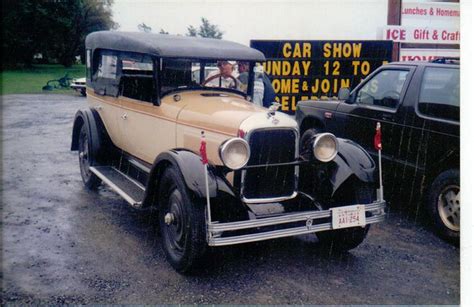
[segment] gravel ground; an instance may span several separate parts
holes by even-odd
[[[460,252],[458,247],[449,244],[436,237],[426,226],[403,213],[391,211],[386,222],[372,226],[365,242],[353,251],[339,255],[332,255],[319,248],[313,235],[221,248],[216,250],[203,273],[197,276],[184,276],[177,273],[169,266],[159,243],[160,239],[155,215],[148,212],[133,211],[119,196],[103,186],[97,192],[89,192],[82,186],[76,153],[69,151],[73,117],[77,109],[86,107],[86,100],[79,96],[53,95],[2,95],[3,118],[1,127],[2,161],[2,292],[1,303],[84,304],[91,303],[202,304],[460,304]]]

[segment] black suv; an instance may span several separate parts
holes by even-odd
[[[459,60],[455,59],[439,59],[432,62],[395,62],[380,67],[359,84],[352,92],[344,88],[339,91],[337,101],[302,101],[297,105],[296,117],[302,136],[301,141],[302,145],[320,132],[331,132],[339,136],[356,141],[375,157],[377,153],[374,147],[374,136],[377,121],[381,123],[382,131],[384,182],[389,184],[385,194],[393,202],[401,202],[415,203],[419,196],[424,196],[427,208],[439,233],[444,237],[450,239],[459,239],[460,225],[460,141],[459,137],[460,87]]]

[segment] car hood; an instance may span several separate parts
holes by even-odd
[[[256,114],[264,114],[268,112],[268,109],[257,106],[247,101],[241,96],[231,93],[204,91],[184,92],[180,94],[183,107],[179,113],[177,120],[179,124],[191,126],[205,130],[233,136],[237,136],[241,124],[248,118]]]
[[[341,102],[343,101],[339,100],[311,100],[307,101],[302,101],[298,103],[299,106],[303,106],[316,108],[326,110],[332,111],[336,111]]]

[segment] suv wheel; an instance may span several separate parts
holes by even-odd
[[[318,232],[317,236],[320,242],[323,247],[332,251],[341,252],[350,250],[355,248],[363,242],[369,230],[370,226],[369,224],[364,227],[355,227],[322,232]],[[358,184],[354,189],[354,203],[359,204],[367,204],[373,202],[373,189],[369,186],[365,184]]]
[[[174,269],[181,273],[188,273],[196,270],[203,259],[207,248],[205,220],[205,207],[203,203],[192,201],[179,170],[174,167],[168,167],[163,175],[160,184],[160,199],[159,220],[162,237],[162,245],[167,259]]]
[[[91,154],[91,148],[88,133],[85,125],[83,125],[80,132],[79,138],[78,149],[80,170],[82,179],[84,184],[87,188],[92,190],[97,188],[101,184],[101,180],[93,173],[90,171],[90,167],[92,159]]]
[[[429,192],[427,206],[428,206],[428,210],[432,217],[434,225],[442,237],[454,240],[458,239],[460,234],[460,175],[459,170],[449,170],[442,173],[434,180]]]

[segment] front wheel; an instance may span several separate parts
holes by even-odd
[[[84,184],[87,188],[93,190],[97,188],[101,184],[101,180],[93,173],[90,170],[91,163],[92,159],[92,154],[91,146],[88,133],[85,125],[83,125],[80,132],[79,138],[78,149],[79,163],[81,176]]]
[[[203,259],[207,248],[205,221],[205,208],[204,204],[198,201],[192,201],[181,174],[177,168],[171,166],[165,170],[160,185],[160,197],[159,220],[162,237],[162,245],[167,259],[174,269],[181,273],[188,273],[198,270]]]
[[[341,252],[353,249],[360,245],[365,239],[371,225],[367,225],[364,227],[355,227],[322,232],[318,232],[317,236],[322,246],[330,250]],[[352,203],[355,204],[368,204],[373,202],[374,196],[373,188],[365,184],[357,183],[353,188],[353,193],[354,195]]]
[[[436,177],[432,184],[428,195],[427,206],[435,227],[439,234],[444,238],[451,240],[458,240],[460,235],[460,175],[459,170],[447,170]]]

